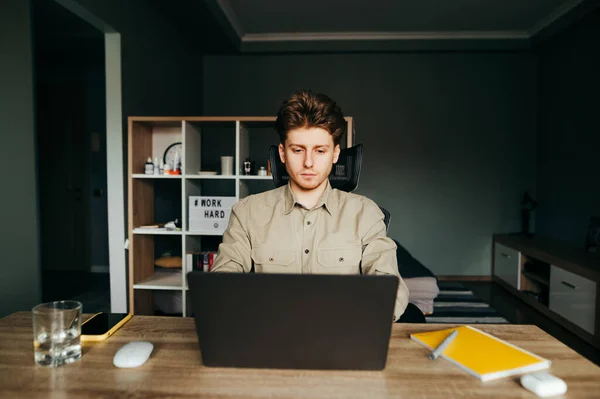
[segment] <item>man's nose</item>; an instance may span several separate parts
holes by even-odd
[[[306,152],[305,158],[304,161],[304,166],[308,168],[312,167],[313,163],[312,160],[312,156],[310,152]]]

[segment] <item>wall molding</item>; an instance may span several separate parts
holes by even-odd
[[[549,14],[545,17],[540,20],[530,29],[529,34],[530,38],[532,38],[542,31],[566,16],[570,12],[578,6],[582,4],[585,0],[570,0],[562,4]]]
[[[421,32],[325,32],[303,33],[279,33],[257,34],[246,34],[241,37],[241,41],[245,43],[252,42],[286,42],[309,41],[353,41],[358,40],[365,41],[396,40],[400,41],[409,40],[492,40],[529,39],[530,35],[527,31],[437,31],[426,32]]]
[[[531,48],[536,36],[554,26],[563,25],[559,22],[585,2],[591,3],[593,0],[568,0],[539,20],[530,29],[523,31],[434,31],[412,32],[393,31],[389,32],[336,32],[284,33],[280,32],[266,33],[247,33],[236,13],[231,0],[206,0],[214,12],[218,8],[223,17],[221,22],[225,30],[236,32],[240,52],[341,51],[361,51],[444,50],[514,50]]]

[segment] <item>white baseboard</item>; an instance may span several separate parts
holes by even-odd
[[[91,272],[94,273],[104,273],[108,274],[109,272],[109,266],[107,265],[92,265],[91,268]]]

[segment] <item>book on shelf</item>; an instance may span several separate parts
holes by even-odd
[[[213,265],[217,255],[217,251],[198,251],[194,252],[190,252],[186,254],[186,272],[196,271],[209,272],[211,271]]]

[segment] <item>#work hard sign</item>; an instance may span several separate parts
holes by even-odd
[[[232,206],[237,202],[236,197],[193,196],[189,196],[189,231],[194,232],[204,232],[214,234],[223,234],[228,225]]]

